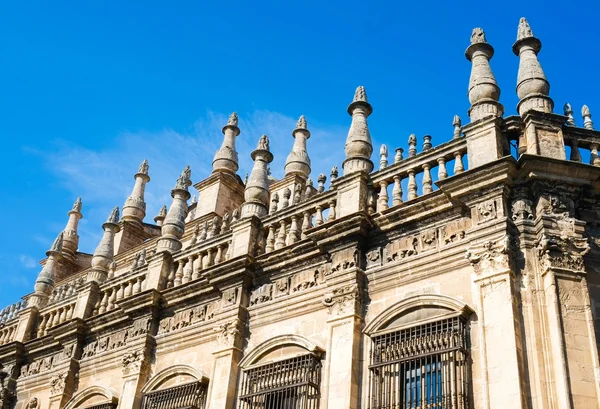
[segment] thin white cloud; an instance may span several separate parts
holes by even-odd
[[[115,137],[114,142],[109,148],[96,152],[79,146],[58,143],[54,152],[45,152],[43,156],[49,169],[73,195],[82,197],[84,218],[80,225],[80,250],[86,252],[93,252],[102,234],[101,225],[115,205],[122,205],[133,187],[133,176],[143,159],[149,159],[151,181],[147,186],[146,193],[147,213],[146,220],[150,222],[163,204],[169,205],[171,201],[170,192],[179,174],[188,163],[191,167],[193,183],[208,177],[211,171],[213,156],[222,143],[221,127],[227,122],[228,114],[209,112],[192,126],[193,132],[184,133],[169,129],[156,132],[127,132]],[[243,178],[245,173],[251,171],[253,163],[250,154],[262,134],[270,135],[270,146],[275,158],[271,166],[274,177],[282,177],[285,160],[293,144],[292,131],[295,127],[297,119],[275,112],[259,110],[247,115],[239,115],[240,135],[237,139],[236,148],[239,155],[240,169],[237,173]],[[308,150],[312,163],[312,176],[315,182],[319,173],[329,174],[332,166],[337,165],[341,170],[341,163],[344,157],[344,144],[349,124],[322,126],[311,124],[308,118],[311,137],[308,142]],[[192,189],[192,194],[198,193]]]
[[[27,269],[31,269],[35,268],[39,266],[35,259],[33,257],[26,255],[21,254],[20,256],[19,254],[19,261],[21,264],[21,266]]]

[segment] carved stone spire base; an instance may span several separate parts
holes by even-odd
[[[239,209],[244,200],[244,185],[239,177],[230,173],[216,171],[207,178],[193,185],[199,192],[199,198],[194,216],[194,220],[209,214],[214,214],[222,217],[227,213],[232,214],[235,209]]]

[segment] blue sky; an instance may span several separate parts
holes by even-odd
[[[133,187],[133,175],[142,159],[148,158],[152,180],[147,187],[148,222],[163,204],[171,203],[169,192],[185,164],[191,164],[193,182],[208,176],[212,158],[222,139],[220,130],[230,112],[238,111],[242,133],[238,139],[241,177],[251,166],[249,154],[261,133],[268,133],[276,158],[272,166],[274,176],[281,176],[285,159],[293,142],[291,132],[299,115],[305,114],[313,136],[308,142],[314,176],[342,163],[344,142],[350,122],[346,109],[357,85],[364,85],[375,111],[369,120],[376,153],[380,144],[405,147],[408,134],[431,134],[435,145],[452,137],[452,118],[457,113],[467,124],[469,63],[463,56],[473,27],[482,27],[496,52],[491,64],[502,91],[501,100],[508,115],[515,113],[518,59],[512,52],[520,16],[525,16],[544,45],[539,57],[551,85],[551,94],[559,114],[565,101],[572,103],[579,125],[581,105],[588,104],[600,127],[600,32],[598,25],[600,5],[597,1],[563,2],[437,2],[349,1],[177,2],[130,1],[4,2],[0,5],[0,135],[3,146],[0,152],[0,214],[4,219],[0,230],[1,306],[15,301],[32,290],[44,254],[67,221],[67,213],[77,196],[82,196],[84,217],[80,230],[80,251],[93,252],[101,234],[101,225],[115,205],[121,206]]]

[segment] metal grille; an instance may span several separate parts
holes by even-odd
[[[301,356],[264,365],[244,371],[240,399],[240,409],[318,409],[320,396],[321,363],[318,357],[312,354]]]
[[[468,337],[465,319],[461,317],[455,317],[372,337],[372,345],[369,369],[370,385],[368,403],[370,409],[466,409],[468,405]]]
[[[109,402],[111,403],[104,403],[84,408],[86,409],[114,409],[118,406],[117,405],[116,403]]]
[[[183,408],[204,409],[206,398],[207,384],[200,382],[193,382],[144,394],[142,406],[142,409],[176,409]]]

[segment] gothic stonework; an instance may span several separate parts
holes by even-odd
[[[475,409],[590,409],[600,403],[600,183],[600,131],[595,131],[589,107],[583,110],[583,122],[572,115],[579,107],[565,107],[565,115],[553,113],[548,80],[537,57],[542,45],[525,18],[516,27],[515,64],[519,115],[504,115],[499,86],[492,70],[494,49],[482,29],[474,29],[465,55],[471,67],[468,119],[453,116],[445,139],[407,133],[396,146],[378,146],[375,172],[369,118],[375,111],[364,87],[358,86],[350,103],[344,161],[313,172],[315,154],[327,157],[310,146],[323,147],[322,135],[310,135],[308,118],[301,116],[290,136],[270,142],[289,153],[279,173],[269,168],[275,161],[268,136],[248,135],[234,112],[226,122],[210,173],[192,184],[192,167],[182,163],[183,171],[174,183],[171,204],[145,202],[151,169],[146,161],[139,167],[122,210],[115,208],[105,223],[94,230],[102,236],[92,255],[79,248],[78,222],[84,215],[82,200],[76,200],[65,226],[49,249],[32,290],[20,301],[0,310],[0,409],[150,408],[242,409],[301,408],[320,409],[446,408]],[[236,152],[237,136],[256,141],[254,152]],[[254,161],[246,179],[237,174],[241,156]],[[146,219],[146,208],[160,209],[153,222]]]

